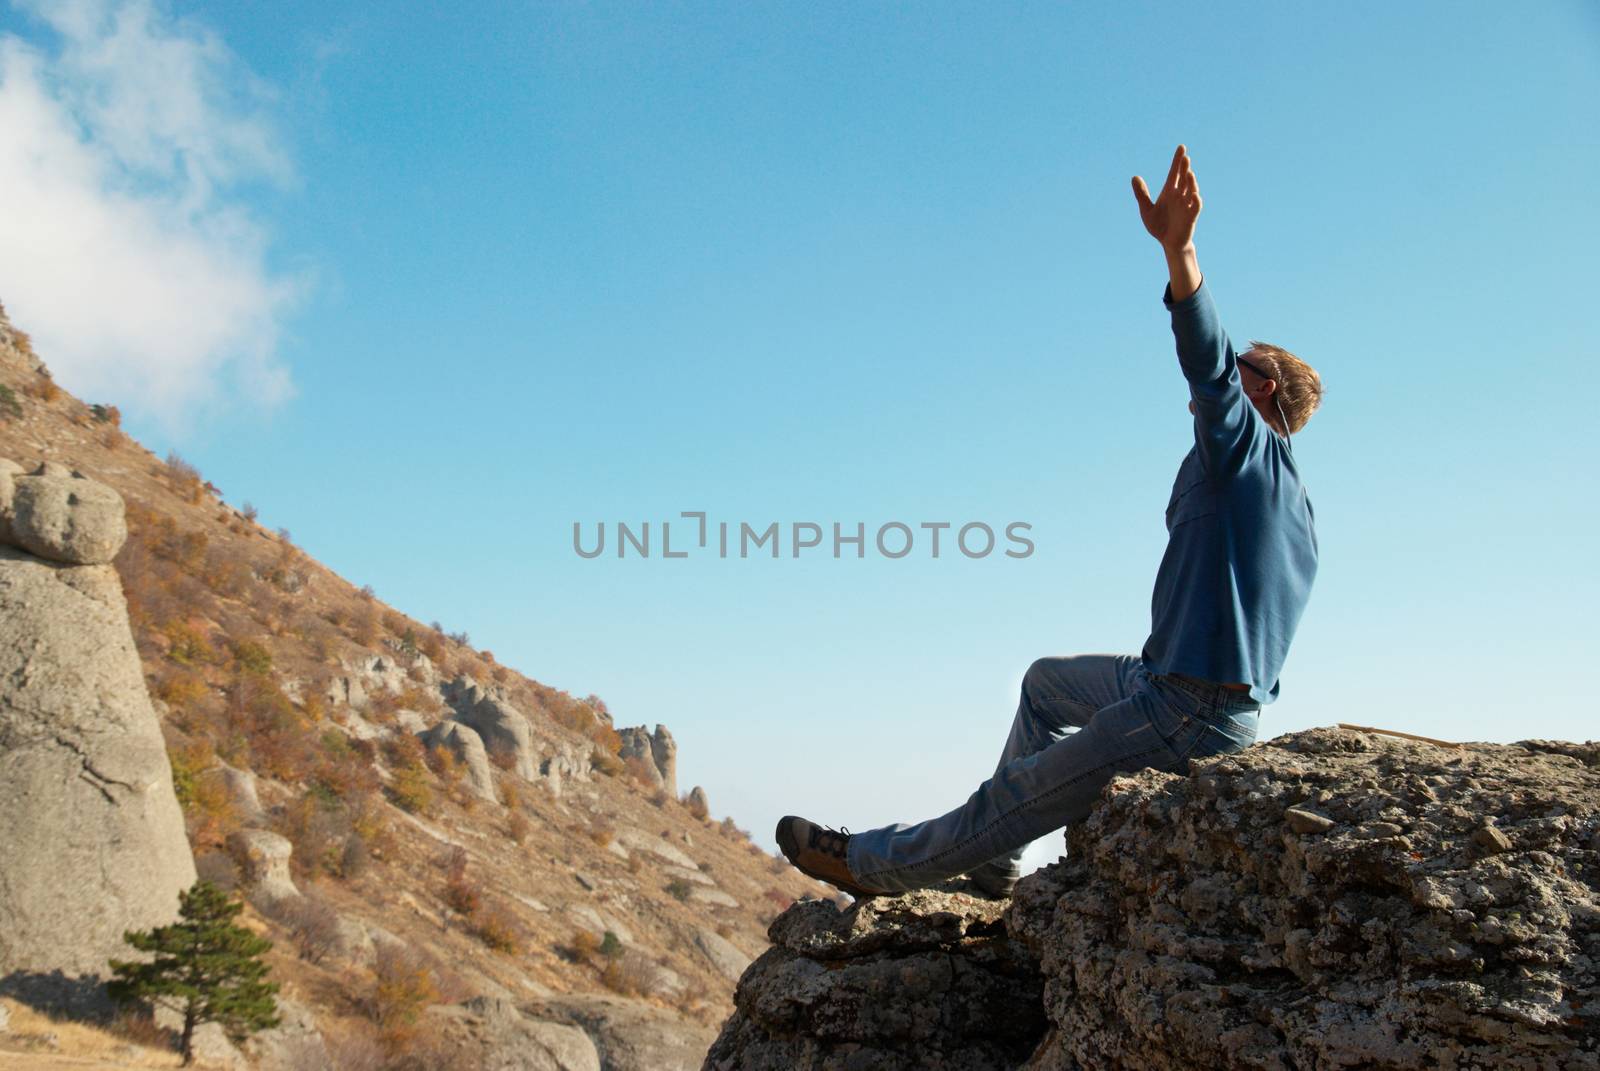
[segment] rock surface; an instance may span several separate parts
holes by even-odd
[[[781,914],[769,930],[774,946],[744,971],[733,1014],[707,1057],[705,1068],[1023,1068],[1033,1071],[1193,1071],[1201,1069],[1600,1069],[1600,746],[1542,741],[1450,748],[1354,731],[1320,729],[1285,736],[1233,756],[1204,760],[1183,776],[1149,771],[1112,782],[1087,821],[1069,832],[1067,858],[1021,880],[1008,907],[930,890],[860,902],[840,915],[827,903],[804,902]]]
[[[281,899],[301,896],[300,892],[293,882],[290,867],[293,846],[285,837],[270,831],[258,829],[245,829],[233,833],[228,840],[228,847],[238,863],[252,901],[266,905]]]
[[[418,734],[425,747],[441,746],[449,750],[462,765],[465,779],[476,796],[489,802],[498,802],[487,752],[479,734],[467,725],[451,720],[446,720]]]
[[[1116,781],[1088,822],[1070,833],[1067,859],[1019,882],[1008,923],[1040,956],[1053,1035],[1030,1066],[1041,1068],[1600,1068],[1600,854],[1600,767],[1552,749],[1481,744],[1454,749],[1346,730],[1311,730],[1199,764],[1186,777],[1152,772]]]
[[[663,1008],[632,999],[604,995],[570,994],[539,999],[524,1007],[525,1013],[542,1020],[562,1022],[582,1029],[594,1045],[603,1071],[697,1071],[715,1031],[681,1019]]]
[[[603,1071],[595,1045],[580,1027],[530,1016],[506,998],[480,996],[458,1005],[433,1007],[428,1013],[455,1045],[470,1055],[470,1066],[490,1071]]]
[[[654,786],[662,788],[675,799],[677,795],[676,768],[677,744],[664,725],[657,724],[653,735],[644,726],[626,727],[618,730],[622,743],[619,755],[624,761],[634,756],[643,760],[641,768]]]
[[[101,1002],[93,979],[107,976],[109,957],[127,958],[122,932],[165,924],[177,916],[178,892],[194,882],[196,874],[158,721],[150,703],[117,575],[110,564],[65,565],[12,546],[0,547],[0,816],[0,991],[56,1003]],[[12,477],[15,466],[0,466],[11,500],[7,528],[29,530],[28,542],[40,546],[39,532],[57,533],[62,556],[101,558],[121,544],[122,523],[120,499],[96,483],[45,468],[39,476]],[[31,482],[72,484],[71,493],[20,489]],[[47,520],[56,506],[66,509],[65,523]]]
[[[442,694],[455,713],[456,720],[476,731],[489,752],[508,752],[512,759],[512,767],[519,776],[531,781],[538,776],[539,758],[528,720],[498,688],[485,689],[469,677],[461,676],[443,687]]]
[[[1040,979],[1029,951],[1007,937],[1002,917],[1006,905],[951,891],[923,890],[901,896],[860,901],[842,913],[829,901],[802,901],[783,912],[768,929],[773,945],[745,971],[735,994],[736,1010],[709,1051],[703,1066],[711,1071],[789,1071],[793,1069],[874,1069],[878,1071],[1009,1068],[1021,1066],[1046,1030]]]
[[[0,493],[0,510],[4,510],[3,532],[10,543],[39,557],[68,564],[97,565],[111,562],[127,536],[122,497],[109,486],[85,478],[58,464],[46,461],[29,475],[14,474],[15,466],[0,466],[0,481],[11,485]]]

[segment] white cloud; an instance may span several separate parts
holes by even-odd
[[[28,0],[18,4],[42,26],[38,41],[0,33],[0,299],[64,386],[81,396],[153,415],[173,427],[201,412],[241,404],[271,406],[292,392],[288,371],[277,357],[279,325],[298,289],[295,280],[266,264],[267,235],[246,204],[251,187],[291,183],[294,171],[265,111],[271,93],[213,33],[169,17],[147,0]]]

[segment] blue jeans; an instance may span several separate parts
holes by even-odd
[[[961,806],[940,817],[913,825],[896,824],[854,834],[848,842],[847,864],[862,884],[895,892],[921,888],[984,866],[991,874],[1018,875],[1024,848],[1033,840],[1086,817],[1105,785],[1115,776],[1150,768],[1184,773],[1191,759],[1241,750],[1255,740],[1260,704],[1244,693],[1189,677],[1150,674],[1140,658],[1132,656],[1087,655],[1039,659],[1025,673],[1017,714],[995,772]]]

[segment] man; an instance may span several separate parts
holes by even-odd
[[[1030,841],[1084,817],[1110,778],[1148,768],[1182,772],[1195,758],[1238,751],[1254,742],[1260,706],[1277,699],[1279,673],[1312,586],[1318,558],[1312,508],[1300,481],[1289,435],[1301,429],[1321,401],[1321,380],[1310,367],[1283,349],[1257,342],[1238,355],[1222,328],[1198,267],[1193,238],[1202,200],[1188,154],[1180,144],[1157,199],[1138,176],[1132,183],[1143,224],[1163,248],[1171,280],[1163,302],[1170,311],[1179,362],[1190,387],[1195,444],[1182,462],[1165,514],[1169,538],[1152,597],[1152,630],[1140,657],[1101,655],[1040,659],[1025,674],[1018,710],[995,773],[956,810],[916,825],[897,824],[852,835],[788,815],[778,823],[777,842],[794,866],[859,897],[907,891],[964,874],[989,895],[1008,896],[1019,874],[1022,850]]]

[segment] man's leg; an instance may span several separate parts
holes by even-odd
[[[1009,859],[1034,839],[1086,816],[1103,787],[1114,776],[1153,767],[1172,769],[1187,760],[1167,742],[1189,719],[1188,712],[1172,708],[1172,695],[1152,689],[1149,676],[1137,664],[1128,672],[1125,697],[1089,714],[1081,725],[1074,725],[1097,695],[1109,693],[1109,675],[1098,677],[1107,692],[1041,693],[1036,703],[1026,693],[1013,735],[1020,749],[1043,742],[1045,746],[1010,759],[961,806],[938,818],[910,826],[898,824],[853,835],[849,840],[846,860],[851,874],[864,885],[893,892],[919,888],[971,870],[997,857]]]
[[[1065,657],[1047,657],[1035,661],[1024,676],[1018,708],[1006,743],[995,768],[996,776],[1013,760],[1031,755],[1083,728],[1097,711],[1129,697],[1141,661],[1137,656],[1096,654]],[[1025,844],[997,856],[970,871],[970,875],[980,887],[997,894],[1006,894],[1019,875]]]

